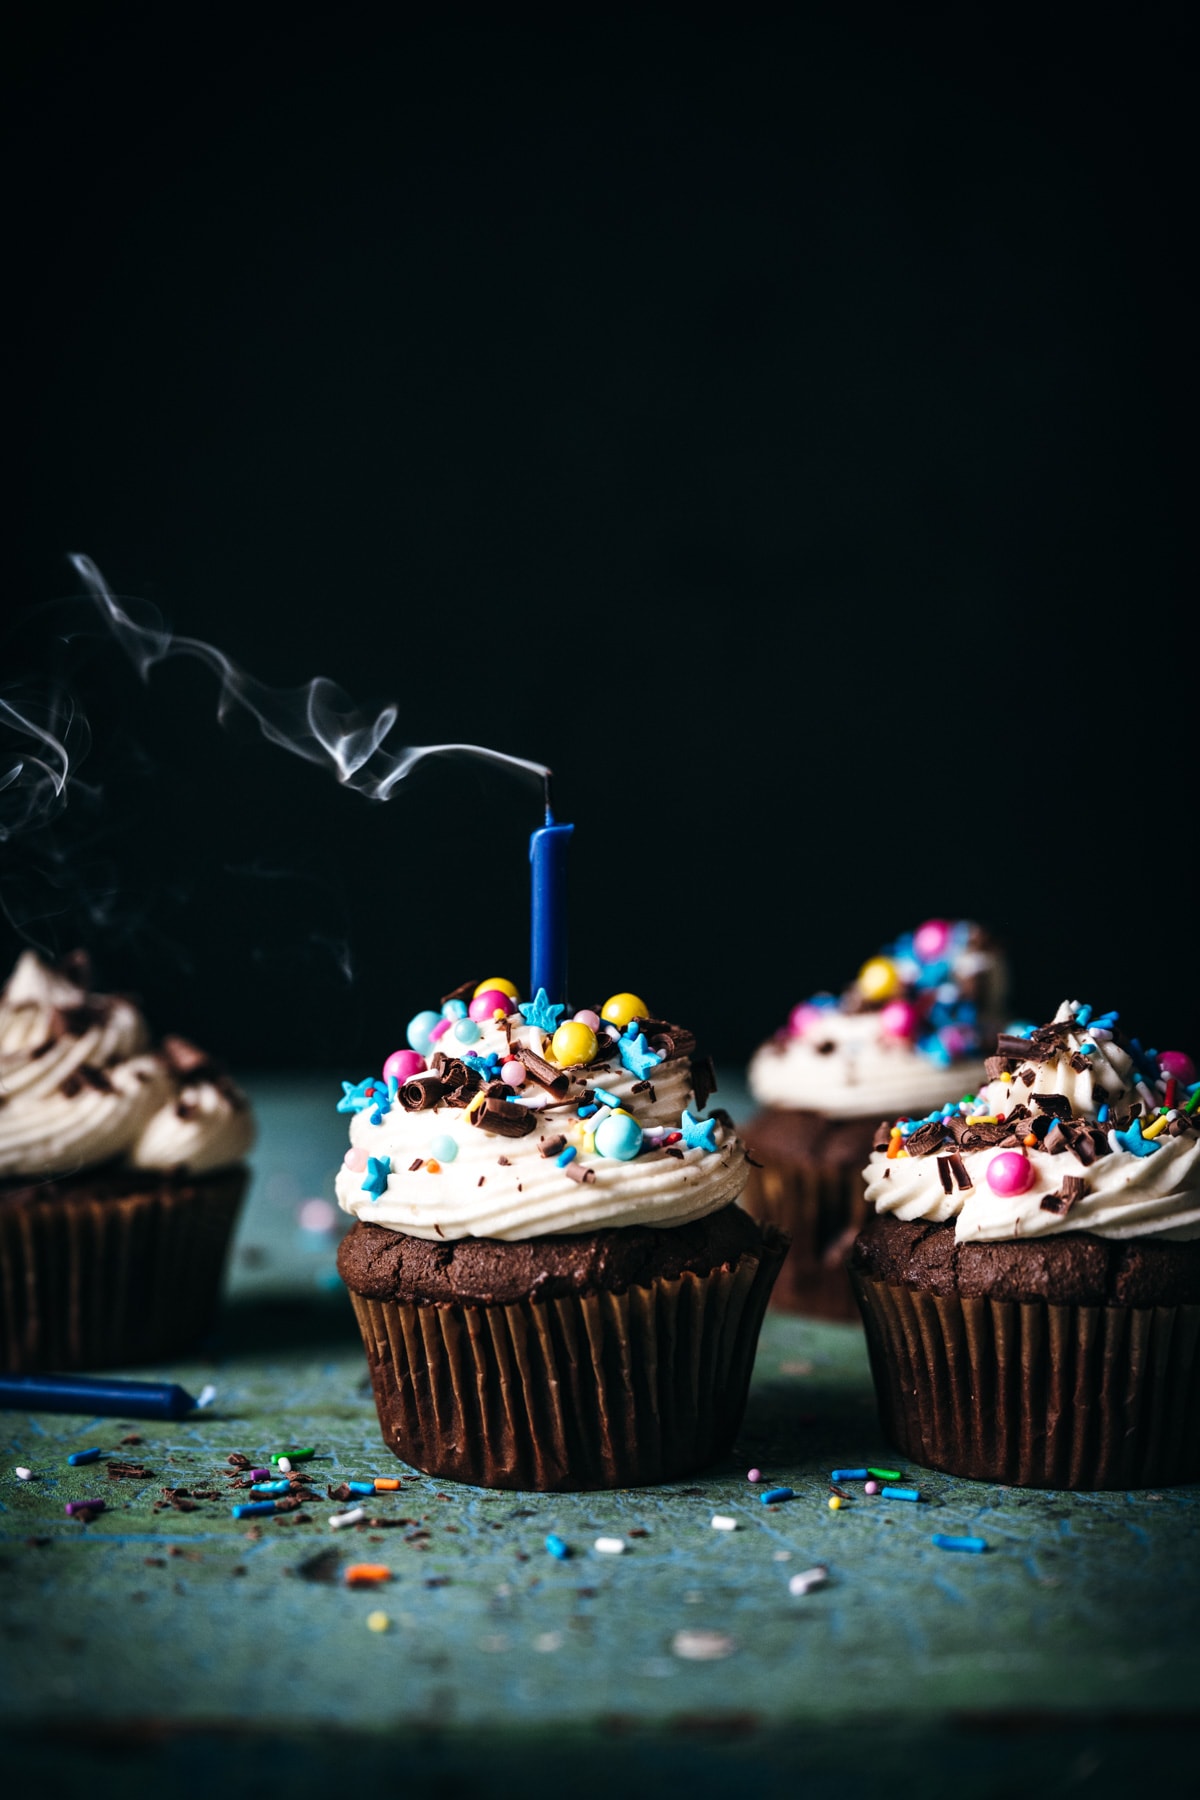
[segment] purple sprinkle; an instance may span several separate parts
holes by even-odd
[[[66,1515],[72,1517],[85,1512],[92,1513],[103,1512],[106,1508],[106,1502],[98,1497],[93,1499],[78,1500],[67,1502],[65,1506]]]
[[[265,1468],[253,1468],[248,1471],[251,1480],[258,1481],[269,1479],[273,1474],[272,1470]]]

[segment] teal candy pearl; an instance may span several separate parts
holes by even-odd
[[[450,1030],[456,1041],[464,1045],[471,1045],[478,1041],[481,1035],[480,1027],[476,1022],[466,1017],[460,1017]]]
[[[428,1154],[441,1163],[446,1164],[452,1163],[457,1157],[459,1152],[459,1146],[453,1137],[444,1134],[436,1137],[430,1142]]]
[[[440,1021],[440,1014],[427,1010],[419,1013],[410,1021],[406,1031],[408,1045],[421,1056],[425,1056],[429,1053],[431,1046],[430,1032]]]
[[[453,999],[446,1002],[442,1010],[442,1017],[449,1020],[459,1020],[466,1019],[468,1015],[468,1007],[466,1002],[460,999]]]
[[[601,1156],[622,1161],[632,1160],[638,1155],[642,1145],[643,1136],[642,1129],[632,1117],[622,1114],[614,1114],[602,1121],[595,1134],[595,1148]]]

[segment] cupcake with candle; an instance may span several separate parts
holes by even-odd
[[[193,1344],[211,1321],[232,1229],[245,1185],[244,1158],[254,1138],[246,1100],[208,1056],[179,1037],[154,1042],[136,1005],[126,997],[92,994],[86,958],[77,955],[56,970],[26,951],[0,996],[0,1355],[7,1370],[92,1368],[167,1356]]]
[[[1070,1001],[1042,1028],[1001,1037],[975,1105],[941,1109],[882,1128],[865,1172],[869,1218],[854,1247],[849,1268],[864,1318],[884,1429],[907,1457],[951,1473],[996,1482],[1067,1488],[1123,1488],[1200,1480],[1200,1085],[1190,1056],[1156,1051],[1121,1033],[1115,1012],[1093,1017],[1091,1007]]]
[[[866,961],[853,984],[840,995],[818,994],[794,1007],[785,1027],[757,1051],[748,1068],[748,1085],[760,1109],[743,1132],[754,1165],[743,1203],[755,1217],[787,1231],[793,1243],[773,1296],[776,1306],[850,1320],[856,1311],[843,1264],[864,1215],[862,1171],[881,1117],[918,1111],[973,1091],[984,1078],[983,1047],[989,1030],[994,1031],[1003,1003],[1006,973],[999,951],[979,926],[969,921],[929,920]]]
[[[748,1174],[744,1153],[726,1114],[703,1112],[714,1080],[688,1029],[659,1019],[637,995],[623,993],[573,1013],[540,990],[527,1002],[507,979],[470,983],[410,1022],[406,1048],[389,1055],[379,1076],[344,1085],[338,1108],[350,1116],[350,1146],[336,1183],[338,1202],[356,1221],[339,1248],[339,1264],[360,1324],[384,1439],[400,1458],[430,1473],[487,1486],[557,1490],[615,1487],[684,1477],[728,1451],[741,1418],[761,1319],[786,1245],[778,1231],[757,1225],[736,1203]]]

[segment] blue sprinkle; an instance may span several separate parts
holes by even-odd
[[[1085,1027],[1091,1019],[1093,1009],[1089,1003],[1080,1005],[1075,1015],[1075,1023],[1079,1026]]]
[[[545,1548],[549,1554],[559,1560],[566,1560],[571,1554],[569,1545],[558,1534],[550,1533],[545,1537]]]
[[[593,1104],[581,1106],[577,1109],[577,1116],[582,1119],[591,1118],[599,1109],[598,1105]]]
[[[987,1549],[986,1541],[980,1537],[969,1535],[956,1535],[937,1532],[932,1534],[931,1541],[934,1546],[944,1550],[965,1552],[975,1554],[983,1553]]]
[[[270,1481],[253,1485],[250,1491],[253,1496],[259,1497],[286,1494],[290,1491],[290,1482],[286,1478],[275,1481]]]
[[[573,1146],[568,1146],[556,1157],[556,1165],[560,1167],[564,1167],[572,1161],[577,1156],[577,1149]]]
[[[232,1515],[235,1520],[245,1518],[273,1515],[276,1510],[276,1503],[272,1500],[250,1502],[233,1506]]]
[[[349,1481],[345,1484],[351,1493],[362,1495],[374,1495],[375,1489],[373,1481]]]
[[[595,1096],[603,1104],[616,1108],[620,1107],[622,1103],[619,1097],[596,1085],[593,1090]]]
[[[794,1491],[790,1487],[782,1486],[767,1490],[760,1497],[761,1503],[765,1505],[787,1501],[794,1497]]]
[[[1103,1104],[1098,1108],[1097,1119],[1098,1123],[1103,1124],[1106,1122],[1109,1116],[1109,1108],[1107,1104]]]
[[[835,1469],[831,1471],[830,1479],[833,1481],[867,1479],[869,1472],[868,1468],[855,1468]]]
[[[881,1490],[881,1497],[886,1498],[916,1502],[920,1500],[919,1490],[915,1488],[888,1486],[884,1485]]]
[[[98,1446],[87,1450],[70,1454],[68,1460],[69,1466],[79,1466],[92,1463],[98,1460],[101,1454],[101,1450]]]

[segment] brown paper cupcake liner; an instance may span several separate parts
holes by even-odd
[[[792,1243],[772,1295],[773,1307],[831,1319],[857,1321],[858,1312],[846,1265],[848,1254],[867,1212],[861,1169],[837,1163],[824,1164],[815,1161],[806,1165],[785,1167],[773,1161],[752,1169],[741,1203],[759,1223],[773,1225],[790,1235]]]
[[[1071,1489],[1123,1488],[1175,1484],[1200,1480],[1200,1305],[1138,1307],[992,1300],[978,1297],[940,1296],[850,1271],[862,1312],[883,1427],[890,1441],[913,1461],[956,1475],[1000,1483]]]
[[[383,1437],[398,1457],[432,1475],[488,1487],[547,1490],[611,1488],[677,1479],[702,1468],[728,1450],[741,1422],[759,1330],[780,1258],[769,1249],[761,1258],[745,1255],[732,1267],[700,1276],[690,1272],[621,1293],[599,1292],[504,1304],[381,1302],[350,1292],[368,1358]]]
[[[173,1355],[191,1347],[212,1323],[228,1246],[246,1183],[246,1172],[240,1168],[192,1178],[167,1178],[156,1186],[131,1192],[103,1197],[82,1187],[41,1200],[0,1203],[0,1356],[9,1371],[64,1370],[120,1365]]]

